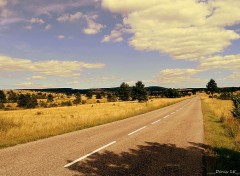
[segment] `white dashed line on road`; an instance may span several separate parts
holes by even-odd
[[[150,124],[154,124],[157,123],[161,121],[161,119],[158,120]]]
[[[147,127],[145,126],[141,128],[130,133],[127,135],[131,135]]]
[[[66,168],[84,159],[93,154],[98,152],[103,149],[109,146],[114,144],[115,143],[117,142],[115,141],[112,142],[102,147],[97,149],[90,153],[84,156],[82,156],[82,157],[75,160],[70,163],[66,164],[64,167]]]

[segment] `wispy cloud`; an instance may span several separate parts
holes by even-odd
[[[58,35],[57,38],[61,40],[65,39],[66,37],[63,35]]]
[[[95,22],[95,21],[98,17],[98,15],[85,15],[84,18],[86,19],[87,25],[87,26],[83,31],[85,34],[90,35],[96,34],[100,32],[105,26],[99,23]]]
[[[76,74],[82,71],[82,69],[95,69],[102,68],[106,65],[102,64],[92,64],[83,62],[75,61],[57,61],[59,60],[42,61],[34,62],[30,60],[24,59],[13,58],[5,56],[0,56],[0,70],[6,72],[29,72],[33,73],[42,74],[46,76],[70,77],[72,77],[72,75]]]
[[[61,22],[72,22],[77,21],[83,17],[83,14],[81,12],[77,12],[73,14],[64,14],[56,19],[58,20],[56,21]]]
[[[45,26],[45,30],[49,30],[52,29],[52,25],[50,24],[49,24]]]
[[[45,22],[43,19],[39,18],[32,18],[30,21],[31,24],[44,24]]]
[[[101,3],[94,0],[85,0],[77,1],[79,0],[75,0],[73,1],[60,1],[52,3],[49,3],[49,0],[48,3],[42,3],[39,5],[34,6],[30,6],[31,8],[28,7],[28,9],[33,11],[36,15],[52,15],[52,13],[60,13],[66,11],[68,9],[70,9],[84,6],[91,5],[97,5]]]
[[[28,89],[37,88],[35,89],[39,88],[37,89],[46,88],[51,88],[56,87],[55,85],[51,84],[41,84],[30,82],[21,82],[16,84],[15,83],[14,87],[19,88],[23,88],[27,89],[30,88]]]
[[[123,38],[123,34],[127,33],[131,33],[131,29],[128,27],[122,24],[116,24],[115,29],[112,30],[110,34],[111,35],[105,35],[101,42],[114,42],[114,43],[118,42],[122,42],[124,40]]]

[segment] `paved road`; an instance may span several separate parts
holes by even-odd
[[[202,175],[202,151],[200,147],[203,142],[203,123],[200,98],[196,97],[178,103],[162,109],[116,122],[49,138],[0,150],[0,176],[9,176],[66,176],[70,175],[74,176],[83,175],[114,176],[136,175],[143,176],[174,175],[178,176],[185,175]]]

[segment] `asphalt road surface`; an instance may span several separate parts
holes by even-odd
[[[187,176],[202,175],[202,152],[201,145],[203,142],[203,122],[200,98],[196,97],[186,100],[159,110],[154,111],[123,120],[91,128],[45,139],[0,150],[0,176],[69,176],[87,175],[108,176],[153,176],[164,175],[169,176],[173,175],[180,176]]]

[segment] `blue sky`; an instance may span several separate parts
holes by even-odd
[[[124,81],[131,85],[138,80],[143,81],[147,86],[154,85],[177,88],[192,87],[204,87],[210,78],[214,78],[219,86],[240,86],[240,34],[240,3],[235,0],[220,0],[216,1],[210,0],[204,3],[200,3],[195,0],[147,0],[71,0],[67,1],[61,0],[20,0],[0,0],[0,89],[35,88],[63,87],[82,88],[111,87],[118,86]]]

